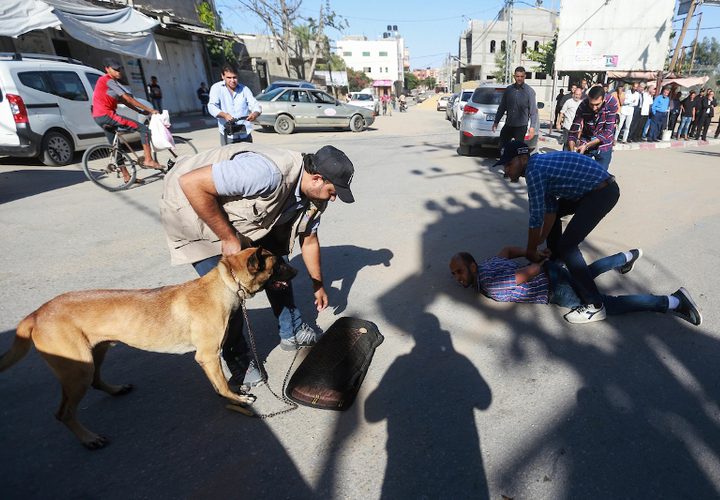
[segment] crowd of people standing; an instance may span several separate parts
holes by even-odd
[[[650,142],[658,142],[662,140],[664,131],[669,130],[672,139],[683,140],[706,140],[717,104],[713,89],[702,89],[685,94],[676,87],[670,85],[662,87],[658,92],[656,85],[636,82],[632,84],[617,84],[612,92],[604,85],[605,96],[612,96],[619,108],[616,117],[613,143]],[[563,144],[567,145],[570,131],[581,103],[586,100],[588,90],[587,81],[583,80],[581,84],[573,84],[567,93],[561,91],[557,98],[553,125],[561,130]],[[714,138],[720,137],[720,122],[714,132]]]

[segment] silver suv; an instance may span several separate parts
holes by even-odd
[[[490,85],[482,85],[474,90],[470,98],[464,106],[461,122],[459,128],[459,155],[470,155],[472,147],[499,147],[500,132],[505,123],[505,114],[498,125],[497,130],[493,133],[492,128],[500,102],[506,86]],[[535,136],[527,143],[531,150],[536,148],[538,138],[537,129]],[[537,102],[538,109],[544,108],[544,103]]]

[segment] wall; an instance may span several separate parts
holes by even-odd
[[[562,0],[561,8],[556,64],[558,71],[605,71],[616,70],[655,71],[663,69],[668,51],[675,0],[585,0],[581,2],[574,0]]]

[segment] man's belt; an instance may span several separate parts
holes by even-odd
[[[598,184],[593,188],[593,192],[594,191],[600,190],[616,182],[615,177],[611,175],[611,176],[606,179]]]

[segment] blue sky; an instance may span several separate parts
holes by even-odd
[[[504,0],[446,1],[441,8],[434,5],[408,0],[331,0],[331,7],[348,21],[349,27],[341,33],[330,29],[327,34],[332,39],[338,39],[345,35],[365,35],[370,39],[380,38],[388,25],[396,25],[410,51],[411,69],[442,66],[449,52],[457,56],[459,36],[467,27],[469,19],[492,20],[504,4]],[[238,33],[262,33],[265,29],[254,14],[245,12],[232,0],[216,0],[216,4],[226,27]],[[700,39],[712,36],[720,39],[720,6],[702,5],[698,12],[703,12]],[[301,9],[302,16],[317,18],[321,0],[304,0]],[[683,45],[691,43],[695,35],[696,20],[693,22]],[[559,8],[560,0],[544,0],[543,7],[553,9]],[[679,30],[683,23],[678,22],[673,25]],[[518,8],[526,7],[520,3],[516,0]]]

